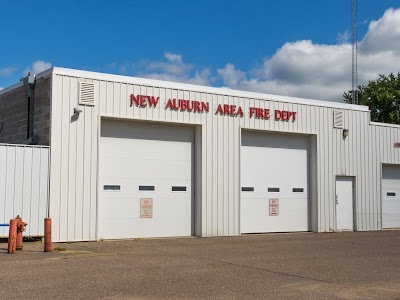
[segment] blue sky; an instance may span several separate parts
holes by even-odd
[[[29,70],[37,72],[51,66],[57,66],[133,76],[138,76],[270,93],[337,101],[342,101],[341,94],[351,87],[351,46],[348,39],[351,28],[351,0],[333,0],[329,1],[313,0],[301,1],[297,0],[268,1],[210,0],[194,1],[172,0],[147,0],[146,1],[3,1],[0,5],[1,12],[0,87],[6,87],[18,81]],[[400,71],[400,45],[395,39],[400,40],[400,0],[359,0],[360,82],[364,83],[376,78],[377,74]]]

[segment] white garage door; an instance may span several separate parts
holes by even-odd
[[[390,165],[383,165],[382,174],[382,210],[383,228],[400,228],[400,166]]]
[[[193,158],[194,146],[194,131],[192,127],[112,120],[102,120],[99,160],[99,182],[100,186],[99,203],[99,239],[110,239],[146,237],[189,236],[193,233],[193,203],[192,183],[194,168]]]
[[[270,134],[244,131],[242,135],[241,168],[241,229],[242,233],[283,232],[308,231],[308,158],[309,138],[295,135],[288,135]]]

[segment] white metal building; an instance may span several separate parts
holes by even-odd
[[[49,79],[50,127],[50,216],[53,220],[53,241],[78,241],[146,237],[239,235],[249,233],[310,231],[319,232],[350,230],[365,231],[400,227],[400,126],[371,122],[368,107],[199,86],[74,70],[55,67],[37,75],[37,79]],[[0,92],[0,96],[18,88],[18,84]]]

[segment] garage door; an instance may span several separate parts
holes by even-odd
[[[383,228],[400,228],[400,166],[390,165],[383,165],[382,174],[382,210]]]
[[[295,135],[271,134],[244,131],[242,135],[241,168],[241,233],[283,232],[308,231],[308,158],[309,138]]]
[[[101,132],[99,160],[99,239],[108,239],[150,237],[189,236],[193,234],[193,194],[192,183],[194,168],[193,158],[194,136],[194,131],[192,127],[135,122],[103,120]]]

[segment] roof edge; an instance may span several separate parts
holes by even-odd
[[[291,103],[303,104],[326,107],[362,111],[368,112],[369,108],[365,106],[336,102],[312,99],[275,95],[237,90],[221,87],[214,87],[182,83],[150,79],[104,73],[57,67],[53,67],[52,70],[53,74],[75,77],[87,78],[96,80],[111,81],[134,84],[141,84],[161,87],[195,91],[200,92],[206,92],[231,96],[240,96],[248,98],[253,98],[265,100],[270,100]]]
[[[23,82],[21,81],[18,82],[12,85],[1,90],[0,91],[0,95],[2,95],[12,91],[22,86],[23,86]]]
[[[12,91],[22,86],[23,86],[23,82],[21,79],[20,81],[12,85],[1,90],[0,91],[0,95],[2,95]],[[53,72],[53,67],[36,74],[35,73],[36,79],[44,78],[50,76]]]
[[[400,129],[400,125],[396,124],[387,123],[377,122],[372,122],[371,120],[370,125],[377,126],[389,127],[396,128]]]

